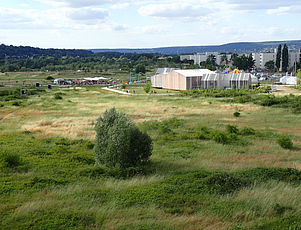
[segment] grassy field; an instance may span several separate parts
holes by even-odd
[[[299,123],[301,116],[286,109],[259,106],[251,103],[242,104],[228,103],[222,98],[202,98],[182,97],[178,94],[172,95],[121,95],[103,90],[97,87],[57,88],[51,91],[46,90],[38,95],[32,95],[25,99],[15,99],[20,102],[14,105],[12,101],[2,101],[0,109],[0,229],[233,229],[301,229],[301,127]],[[124,112],[142,129],[148,132],[154,141],[154,148],[150,166],[148,171],[132,177],[117,176],[116,171],[108,172],[96,166],[93,155],[94,125],[97,118],[107,109],[114,107]],[[208,133],[226,133],[227,125],[236,125],[240,131],[227,143],[221,144],[209,138]],[[275,142],[282,133],[290,136],[294,143],[294,148],[290,150],[283,149]],[[235,111],[240,111],[240,117],[232,116]],[[250,127],[252,132],[243,132],[245,127]],[[55,95],[60,95],[62,99],[56,99]],[[14,78],[22,81],[21,76]]]

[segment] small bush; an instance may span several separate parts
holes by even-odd
[[[58,100],[62,100],[64,98],[58,93],[56,93],[54,97],[54,99]]]
[[[240,115],[240,112],[235,112],[233,113],[234,117],[240,117],[241,113]]]
[[[12,168],[16,168],[18,166],[22,165],[22,161],[19,155],[15,153],[7,152],[3,152],[5,153],[0,154],[0,162],[3,167]]]
[[[212,139],[216,142],[222,144],[228,144],[230,142],[230,138],[228,137],[227,133],[220,131],[216,131],[212,133]]]
[[[145,85],[144,87],[144,91],[147,93],[149,93],[151,89],[151,82],[148,81]]]
[[[238,130],[237,126],[229,125],[226,126],[226,131],[229,133],[238,134],[239,132],[239,128]]]
[[[244,136],[246,136],[255,135],[255,130],[253,128],[247,127],[245,127],[241,129],[239,133]]]
[[[21,106],[22,104],[22,102],[18,101],[14,101],[14,103],[13,101],[11,105],[14,106]]]
[[[292,149],[293,147],[293,143],[291,139],[287,136],[285,135],[280,136],[277,140],[277,142],[282,148],[287,149]]]
[[[51,76],[49,76],[45,79],[48,80],[53,80],[55,79]]]
[[[136,125],[132,122],[122,113],[118,113],[115,108],[110,109],[112,110],[106,111],[103,115],[99,117],[95,126],[96,134],[95,144],[94,148],[94,152],[96,160],[99,164],[103,164],[107,166],[112,168],[116,167],[127,168],[142,165],[147,162],[151,154],[152,150],[152,141],[148,134],[140,131]]]

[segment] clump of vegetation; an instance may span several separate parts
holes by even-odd
[[[127,85],[124,83],[121,84],[121,89],[126,89]]]
[[[228,133],[237,134],[239,133],[239,130],[237,126],[229,125],[227,125],[226,128],[226,130]]]
[[[241,113],[240,115],[240,112],[237,112],[237,111],[233,113],[233,116],[236,117],[240,117]]]
[[[212,133],[212,139],[216,142],[221,144],[225,144],[223,145],[230,143],[230,140],[229,135],[226,135],[228,134],[222,131],[216,131]]]
[[[238,132],[242,135],[245,136],[255,135],[255,131],[256,132],[253,128],[247,127],[245,127],[243,128]]]
[[[292,149],[293,147],[293,143],[291,139],[289,139],[291,138],[285,135],[280,136],[277,140],[277,142],[282,148],[287,149]]]
[[[47,80],[51,80],[50,81],[55,79],[51,76],[49,76],[45,79]]]
[[[151,89],[151,82],[149,81],[145,84],[144,89],[144,91],[147,93],[149,93]]]
[[[125,114],[117,112],[115,108],[106,111],[103,115],[99,117],[95,126],[96,135],[94,151],[96,160],[98,164],[105,165],[112,168],[116,167],[125,168],[133,167],[143,165],[148,162],[150,156],[152,151],[152,141],[148,134],[140,131],[137,126],[126,117]]]
[[[54,99],[57,100],[62,100],[63,98],[60,93],[56,93],[54,96]]]
[[[4,152],[0,154],[0,165],[3,167],[11,168],[15,168],[21,165],[22,163],[22,161],[19,155],[15,153],[9,152]]]

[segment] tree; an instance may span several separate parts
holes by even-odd
[[[150,81],[146,82],[146,83],[144,87],[144,91],[147,93],[149,93],[151,89],[151,82]]]
[[[297,72],[298,83],[301,84],[301,70],[300,68]]]
[[[234,57],[233,61],[233,65],[239,69],[244,70],[250,70],[254,65],[254,61],[251,54],[247,57],[248,56],[243,55],[239,57]]]
[[[152,151],[152,141],[148,134],[141,132],[135,124],[126,117],[124,113],[117,112],[115,108],[109,109],[111,110],[106,110],[104,114],[98,118],[97,122],[95,126],[96,134],[94,152],[95,157],[98,164],[102,164],[112,168],[115,167],[127,168],[142,165],[148,161]]]
[[[269,70],[267,71],[272,72],[274,70],[275,64],[274,60],[271,60],[267,62],[266,61],[265,66],[266,70]]]
[[[140,64],[138,64],[135,69],[135,72],[138,73],[145,73],[146,71],[146,69],[144,65]]]
[[[207,57],[206,62],[206,64],[209,65],[216,66],[217,65],[216,62],[216,56],[212,54],[211,54]]]
[[[282,70],[283,72],[287,72],[288,68],[288,57],[289,59],[288,54],[288,48],[286,44],[285,44],[282,51]]]
[[[275,62],[278,72],[280,70],[281,62],[281,57],[282,47],[280,43],[277,50],[276,60],[276,64]]]

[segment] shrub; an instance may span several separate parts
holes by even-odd
[[[106,111],[103,115],[99,117],[95,126],[96,134],[95,144],[94,148],[94,152],[97,163],[105,165],[109,167],[118,167],[125,168],[138,166],[143,164],[147,162],[151,154],[152,150],[152,141],[148,134],[141,132],[136,125],[129,120],[123,113],[118,113],[115,108],[110,109],[112,110]]]
[[[247,127],[245,127],[241,129],[239,133],[242,135],[247,136],[251,135],[255,135],[255,130],[253,128]]]
[[[287,149],[292,149],[293,147],[293,143],[291,139],[287,136],[285,135],[280,136],[277,140],[277,142],[282,148]]]
[[[9,152],[5,152],[0,155],[0,162],[3,167],[14,168],[21,165],[22,163],[20,156],[18,154]]]
[[[55,79],[51,76],[49,76],[45,79],[48,80],[53,80]]]
[[[151,89],[151,82],[148,81],[145,85],[144,87],[144,91],[147,93],[149,93]]]
[[[124,83],[122,83],[121,86],[122,89],[126,89],[126,86],[128,86]]]
[[[215,142],[223,144],[228,144],[230,142],[230,138],[228,137],[227,133],[220,131],[216,131],[212,133],[212,138]]]
[[[234,112],[233,115],[235,117],[240,117],[240,112]]]
[[[238,130],[237,126],[229,125],[226,126],[226,131],[229,133],[238,134],[239,132],[239,128]]]
[[[62,100],[64,98],[58,93],[56,93],[54,97],[54,99],[58,100]]]

